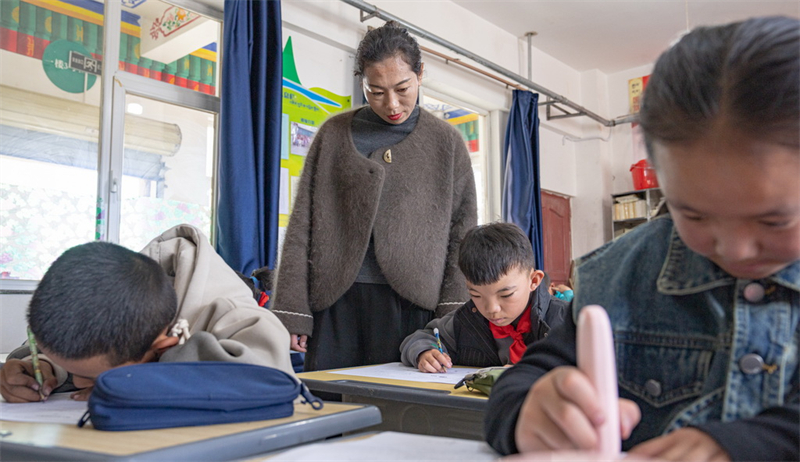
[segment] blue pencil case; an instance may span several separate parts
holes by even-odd
[[[295,399],[302,394],[305,401],[315,409],[323,408],[322,401],[312,395],[305,385],[281,370],[263,366],[224,362],[168,362],[140,364],[111,369],[98,376],[88,403],[88,410],[77,425],[82,427],[89,419],[95,429],[114,431],[207,425],[283,418],[293,415]]]

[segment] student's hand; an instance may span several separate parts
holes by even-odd
[[[83,388],[71,394],[70,397],[72,400],[79,401],[88,401],[89,398],[93,390],[93,386],[88,386],[90,387]]]
[[[307,351],[307,345],[308,335],[303,335],[291,334],[291,344],[290,348],[295,351],[306,353]]]
[[[0,370],[0,393],[7,402],[12,403],[39,402],[41,398],[38,391],[40,386],[36,381],[32,364],[30,361],[26,361],[11,359],[6,362]],[[43,380],[42,393],[46,399],[52,391],[57,385],[57,380],[54,374],[51,364],[47,361],[40,359],[40,369],[42,373]]]
[[[599,436],[596,427],[605,420],[596,391],[588,377],[575,367],[558,367],[542,377],[531,387],[520,411],[515,431],[516,444],[519,452],[558,450],[591,450],[596,448],[599,443]],[[623,439],[627,439],[638,422],[641,416],[639,408],[632,400],[619,399],[620,432]]]
[[[669,461],[716,462],[727,462],[731,460],[728,454],[707,434],[695,428],[681,428],[670,433],[641,443],[630,450],[628,454],[655,458]]]
[[[418,357],[418,368],[421,372],[434,373],[445,373],[447,368],[452,368],[452,361],[448,354],[440,352],[438,349],[432,349],[421,353]]]

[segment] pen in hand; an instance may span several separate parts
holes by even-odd
[[[440,353],[445,354],[446,354],[445,349],[442,344],[438,328],[434,328],[433,332],[436,339],[436,347]],[[442,365],[445,371],[447,370],[446,365],[445,367],[443,363]]]
[[[43,378],[41,370],[35,338],[32,333],[29,325],[27,329],[28,341],[31,356],[31,360],[34,371],[34,375],[35,379],[39,386],[38,392],[40,397],[40,401],[44,401],[45,397],[43,393]]]

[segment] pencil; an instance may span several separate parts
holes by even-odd
[[[43,388],[43,378],[41,370],[39,361],[38,352],[35,339],[30,329],[29,325],[27,329],[29,347],[31,356],[31,360],[34,371],[34,375],[36,380],[39,385],[39,390],[40,400],[44,402],[45,398],[42,390]]]
[[[445,354],[445,350],[441,341],[441,340],[438,328],[434,328],[434,333],[436,340],[436,346],[437,348],[440,352],[441,353]],[[443,371],[446,372],[447,370],[446,365],[445,367],[443,363],[442,365],[443,367]]]
[[[436,340],[438,350],[442,353],[444,353],[443,347],[441,341],[438,328],[434,328],[434,333]]]

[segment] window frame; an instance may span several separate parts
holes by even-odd
[[[124,125],[126,114],[126,99],[128,94],[215,114],[214,161],[215,171],[211,178],[216,178],[216,168],[219,152],[219,118],[221,103],[220,97],[198,92],[130,73],[118,68],[122,7],[120,2],[104,0],[104,48],[103,71],[101,78],[101,114],[99,140],[97,197],[99,213],[103,217],[96,222],[96,239],[120,243],[121,209],[121,187],[123,168]],[[165,0],[166,2],[208,17],[220,23],[220,35],[218,39],[218,70],[222,64],[223,12],[193,0]],[[212,191],[211,243],[215,241],[214,226],[217,189],[214,184]],[[224,83],[218,77],[218,88]]]

